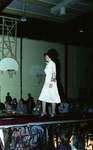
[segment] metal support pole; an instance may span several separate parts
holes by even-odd
[[[67,92],[68,86],[68,46],[66,41],[65,46],[65,53],[64,51],[65,57],[65,64],[64,68],[65,66],[64,71],[64,91],[65,97],[67,100],[67,96],[68,90]]]
[[[23,87],[22,82],[22,50],[23,46],[22,48],[23,35],[22,26],[22,22],[21,24],[21,32],[20,45],[20,96],[22,99],[22,85]]]

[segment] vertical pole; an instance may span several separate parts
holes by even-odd
[[[64,53],[65,57],[64,55],[65,59],[65,63],[64,68],[65,66],[64,71],[64,82],[65,80],[64,85],[64,89],[65,97],[67,100],[67,96],[68,90],[67,92],[68,88],[68,46],[66,41],[65,43],[65,52]]]
[[[5,20],[6,19],[2,18],[3,19],[2,30],[2,58],[4,58],[4,36],[5,32],[4,34],[5,26]]]
[[[22,98],[22,85],[23,87],[22,82],[22,41],[23,35],[22,26],[22,22],[21,24],[21,31],[20,44],[20,98]]]
[[[17,56],[17,21],[15,21],[15,56],[14,56],[16,60]]]

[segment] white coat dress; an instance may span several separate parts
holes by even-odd
[[[54,72],[56,77],[56,67],[55,63],[51,60],[52,61],[48,62],[46,66],[44,72],[45,70],[45,75],[46,75],[44,84],[39,97],[39,100],[42,101],[49,103],[60,103],[61,101],[60,97],[58,92],[57,83],[56,81],[51,81],[52,75]],[[49,84],[52,83],[53,85],[53,87],[51,88],[49,88]]]

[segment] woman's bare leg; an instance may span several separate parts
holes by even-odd
[[[46,114],[46,102],[42,102],[42,113],[45,114]]]
[[[52,103],[52,114],[55,114],[56,104],[57,103]]]

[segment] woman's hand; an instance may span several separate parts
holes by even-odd
[[[52,88],[53,86],[53,84],[49,84],[49,88]]]

